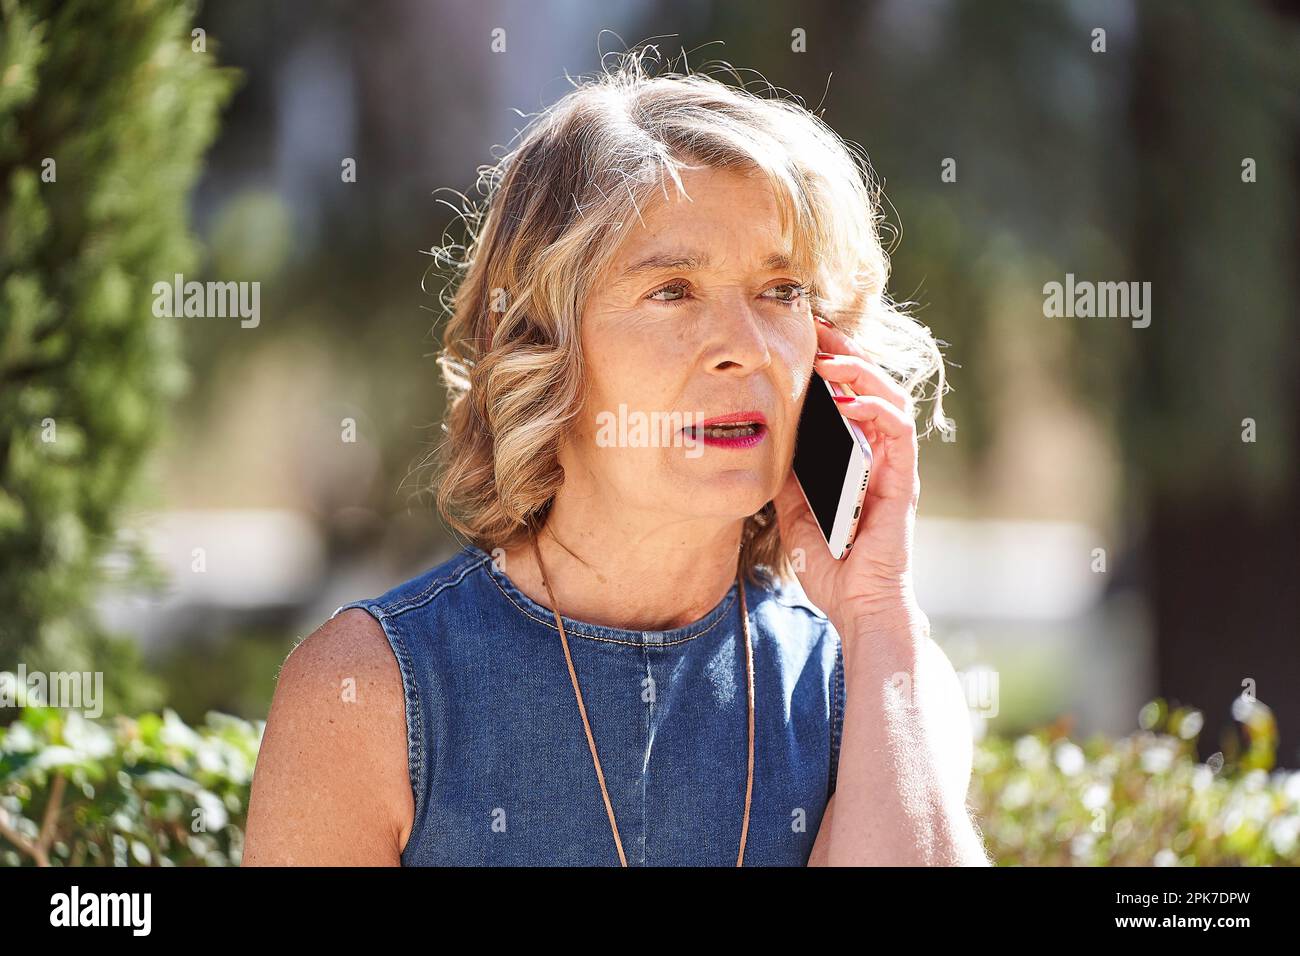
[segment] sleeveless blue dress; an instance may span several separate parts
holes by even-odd
[[[620,865],[553,614],[519,590],[484,550],[469,545],[451,559],[373,599],[356,601],[336,609],[363,608],[380,623],[399,665],[404,692],[414,823],[401,857],[402,865],[615,866]],[[665,631],[633,631],[562,619],[628,864],[655,866],[734,866],[739,847],[747,770],[747,713],[744,648],[735,582],[717,606],[694,623]],[[843,661],[839,637],[828,620],[800,591],[764,574],[764,587],[745,582],[753,648],[755,691],[755,770],[745,865],[805,866],[835,782],[844,710]]]

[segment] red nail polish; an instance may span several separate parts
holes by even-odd
[[[834,395],[833,398],[837,403],[844,404],[852,402],[855,400],[855,396],[838,395]]]
[[[836,328],[833,324],[823,317],[819,315],[814,315],[813,317],[815,321],[829,328]]]
[[[819,360],[832,359],[836,357],[833,353],[818,351],[816,354],[816,359]]]

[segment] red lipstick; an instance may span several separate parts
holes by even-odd
[[[709,446],[741,450],[756,446],[764,440],[768,430],[766,418],[761,411],[749,410],[709,418],[698,425],[683,430],[693,438]]]

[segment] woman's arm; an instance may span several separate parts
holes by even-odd
[[[402,682],[395,657],[378,622],[363,610],[349,609],[329,621],[294,648],[281,670],[257,761],[252,785],[243,865],[400,865],[400,854],[412,827],[414,801],[408,775],[406,722]]]
[[[914,626],[886,634],[858,635],[856,655],[845,658],[845,711],[836,790],[823,817],[808,865],[990,865],[982,844],[965,806],[973,752],[969,714],[961,684],[942,649],[927,636],[920,616]]]
[[[833,559],[792,473],[775,501],[783,545],[801,556],[799,577],[809,598],[827,614],[842,640],[845,703],[836,792],[821,824],[810,862],[837,864],[988,864],[980,838],[964,806],[971,769],[971,739],[964,694],[948,659],[929,636],[928,622],[916,602],[912,581],[912,542],[920,489],[918,440],[913,398],[852,339],[818,316],[816,374],[848,387],[852,395],[836,400],[842,414],[859,424],[872,448],[873,467],[852,552],[841,560]]]

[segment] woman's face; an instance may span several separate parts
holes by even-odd
[[[779,229],[776,199],[763,177],[704,168],[684,172],[682,178],[689,200],[672,189],[645,210],[608,270],[599,279],[583,313],[581,336],[590,388],[584,413],[560,456],[571,492],[604,499],[603,504],[655,513],[667,518],[740,518],[756,512],[779,491],[793,456],[796,423],[816,351],[816,334],[804,285],[812,277],[795,273],[786,261],[791,250]],[[729,417],[753,424],[728,431],[691,428]]]

